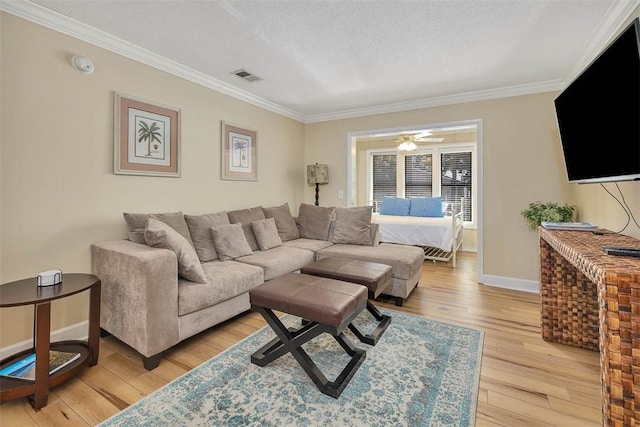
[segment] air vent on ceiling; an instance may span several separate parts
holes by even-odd
[[[247,71],[243,69],[241,69],[230,73],[250,82],[258,81],[259,80],[263,80],[259,77],[254,75]]]

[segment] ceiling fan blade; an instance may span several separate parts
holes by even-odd
[[[441,142],[445,139],[440,137],[441,138],[414,138],[414,141],[423,142]]]
[[[422,131],[417,133],[413,136],[416,138],[421,138],[426,137],[432,135],[433,135],[433,133],[429,131]]]

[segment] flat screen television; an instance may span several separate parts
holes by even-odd
[[[637,18],[618,35],[554,101],[558,125],[568,180],[572,183],[589,183],[640,180],[640,20]]]

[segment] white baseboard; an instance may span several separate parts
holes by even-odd
[[[498,276],[484,275],[482,284],[490,286],[532,293],[540,293],[540,285],[539,281],[528,280]]]
[[[53,342],[69,340],[88,340],[88,321],[84,321],[79,323],[53,331],[50,336],[50,341]],[[33,340],[29,339],[1,348],[0,349],[0,361],[14,354],[24,350],[32,348],[33,344]]]

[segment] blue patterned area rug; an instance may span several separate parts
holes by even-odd
[[[174,426],[302,426],[473,426],[476,412],[483,339],[482,331],[439,322],[387,309],[380,310],[392,317],[391,323],[375,347],[358,341],[349,331],[345,332],[356,346],[367,349],[366,359],[338,399],[323,395],[289,353],[262,368],[250,363],[250,355],[275,336],[269,327],[264,328],[102,423],[100,427],[169,425]],[[348,357],[331,336],[324,334],[302,345],[329,380],[333,380],[348,361]],[[355,320],[365,333],[372,330],[372,317],[366,310]],[[300,319],[287,315],[282,319],[286,326],[300,326]]]

